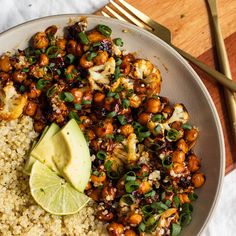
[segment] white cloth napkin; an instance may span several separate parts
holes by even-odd
[[[1,11],[0,18],[0,32],[1,32],[11,27],[29,20],[45,16],[58,14],[69,13],[92,13],[99,9],[109,1],[107,0],[0,0]],[[236,235],[236,170],[231,173],[225,177],[221,197],[210,223],[206,229],[202,234],[202,236],[232,236]]]

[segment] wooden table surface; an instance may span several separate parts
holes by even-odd
[[[218,68],[213,40],[211,31],[207,5],[205,0],[167,0],[163,1],[157,0],[126,0],[132,5],[146,14],[153,19],[167,27],[171,30],[173,44],[198,58],[210,66]],[[218,112],[224,133],[226,152],[226,174],[235,168],[236,168],[236,145],[232,143],[232,136],[230,130],[229,121],[225,105],[222,87],[214,82],[214,80],[198,69],[193,66],[206,86],[214,102]],[[223,35],[225,41],[230,62],[231,70],[233,78],[236,82],[236,0],[218,0],[218,5],[219,19]]]

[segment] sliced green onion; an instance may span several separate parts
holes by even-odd
[[[144,215],[151,215],[153,213],[153,209],[150,205],[146,205],[142,207],[141,210]]]
[[[34,57],[30,57],[29,56],[28,61],[30,64],[31,65],[35,63],[36,61],[36,59]]]
[[[97,53],[95,52],[90,52],[87,56],[87,60],[89,61],[93,61],[91,60],[97,56]]]
[[[108,139],[113,139],[114,138],[114,134],[107,134],[105,137]]]
[[[152,208],[158,210],[167,210],[168,208],[169,207],[164,204],[165,203],[159,202],[153,202],[151,205]]]
[[[61,100],[65,101],[66,102],[72,102],[74,100],[74,96],[69,92],[62,92],[60,95]]]
[[[24,85],[20,85],[19,90],[19,91],[23,93],[24,91],[25,93],[25,86]]]
[[[50,63],[48,67],[52,68],[53,67],[55,66],[55,63]]]
[[[69,80],[73,79],[73,75],[71,73],[67,74],[67,72],[65,75],[67,80]]]
[[[95,44],[94,42],[92,46],[94,47],[97,47],[101,45],[101,42],[95,42]]]
[[[119,78],[121,76],[120,67],[116,66],[115,70],[114,75],[115,80]]]
[[[162,128],[161,125],[157,125],[154,129],[154,132],[157,134],[159,134]]]
[[[163,120],[163,116],[161,114],[157,114],[152,117],[152,121],[157,122],[161,122]]]
[[[128,205],[132,205],[135,201],[134,197],[130,194],[127,194],[123,195],[120,199],[120,201]]]
[[[125,180],[128,181],[135,181],[136,179],[136,175],[134,171],[130,171],[126,173],[125,176]]]
[[[110,36],[112,32],[111,28],[105,25],[100,24],[100,26],[99,24],[97,28],[100,33],[107,37],[111,37]]]
[[[99,176],[100,174],[98,170],[96,170],[92,172],[92,175]]]
[[[117,171],[108,171],[107,174],[110,179],[119,179],[120,177],[120,173]]]
[[[89,40],[86,34],[82,31],[78,34],[78,35],[80,39],[82,44],[86,45],[89,44]]]
[[[116,46],[118,46],[122,47],[124,44],[121,38],[117,38],[113,40]]]
[[[77,123],[81,124],[81,121],[77,113],[73,111],[70,111],[69,113],[69,117],[70,119],[74,119],[78,122]]]
[[[178,224],[172,223],[171,228],[171,236],[178,236],[180,234],[181,230],[181,226]]]
[[[46,55],[50,58],[56,58],[60,52],[60,48],[59,48],[56,46],[50,46],[46,51]]]
[[[173,198],[173,201],[176,207],[177,208],[178,208],[180,204],[180,200],[178,196],[175,195]]]
[[[165,156],[162,160],[162,166],[167,169],[171,168],[173,164],[171,156]]]
[[[112,167],[112,162],[113,161],[109,160],[105,162],[104,167],[107,172],[110,172]]]
[[[127,99],[123,99],[122,101],[122,105],[126,110],[130,105],[130,101]]]
[[[121,125],[125,125],[127,122],[126,117],[123,115],[118,115],[117,118]]]
[[[90,100],[82,100],[82,104],[85,105],[89,105],[93,102]]]
[[[75,58],[76,57],[72,54],[67,54],[65,57],[65,59],[66,63],[71,64],[74,62]]]
[[[161,200],[164,200],[166,196],[166,194],[167,193],[163,192],[161,194]]]
[[[151,135],[151,132],[149,131],[145,131],[147,132],[138,132],[137,135],[139,142],[142,142],[143,140]]]
[[[151,226],[155,224],[157,222],[154,216],[152,215],[146,220],[145,224],[146,222],[146,226]]]
[[[107,93],[107,97],[111,97],[115,96],[116,93],[110,91]]]
[[[34,51],[36,55],[40,55],[42,53],[40,49],[38,49]]]
[[[117,134],[116,136],[115,134],[115,139],[117,142],[121,142],[124,141],[125,137],[123,135]]]
[[[193,210],[193,206],[189,203],[184,203],[182,206],[182,212],[185,213],[191,213]]]
[[[127,193],[131,193],[136,190],[139,186],[139,183],[135,181],[130,181],[125,184],[125,188]]]
[[[150,197],[151,197],[151,198],[155,196],[156,192],[153,190],[152,190],[149,192],[144,194],[145,198]]]
[[[50,82],[48,80],[40,79],[36,82],[36,88],[40,90],[41,90]]]
[[[115,115],[116,117],[116,113],[117,112],[113,111],[107,114],[108,119],[109,118],[113,118]]]
[[[54,85],[48,89],[46,93],[47,97],[50,97],[54,95],[58,90],[56,86],[57,85]]]
[[[106,154],[104,151],[101,150],[97,152],[97,158],[100,160],[105,160],[107,155]]]
[[[56,70],[58,75],[61,75],[61,71],[62,70],[58,69]]]
[[[121,58],[117,58],[116,61],[116,65],[119,66],[122,64],[122,59]]]
[[[168,200],[166,200],[165,205],[167,205],[169,208],[171,206],[171,202],[168,198]]]
[[[189,193],[188,196],[191,201],[194,201],[198,199],[198,195],[196,193],[192,192],[193,193]]]
[[[182,124],[182,128],[186,130],[191,130],[192,128],[192,126],[190,124],[186,123],[184,124]]]
[[[29,72],[29,68],[23,68],[22,71],[26,73]]]
[[[171,128],[171,129],[167,131],[167,135],[168,139],[172,141],[176,141],[177,140],[179,135],[179,131],[173,128]]]
[[[81,110],[82,108],[81,104],[74,104],[74,108],[77,110]]]
[[[125,88],[122,86],[118,86],[115,91],[115,92],[119,93],[120,92]]]
[[[146,226],[143,222],[141,222],[138,228],[139,231],[144,232],[145,232]]]
[[[189,224],[191,222],[192,218],[190,214],[188,213],[183,213],[181,214],[179,219],[180,223],[181,226],[185,226]]]

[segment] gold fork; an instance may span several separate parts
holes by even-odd
[[[232,91],[236,92],[236,83],[231,80],[221,73],[211,68],[202,62],[198,60],[189,54],[178,48],[171,43],[171,33],[169,29],[165,27],[154,21],[146,15],[129,4],[123,0],[117,0],[118,4],[114,1],[110,0],[110,4],[116,9],[116,11],[108,6],[104,6],[109,13],[108,15],[105,11],[101,11],[102,15],[108,17],[112,16],[120,20],[125,21],[129,20],[136,25],[149,31],[163,40],[167,43],[189,61],[195,64],[209,75],[214,78],[220,83]],[[132,14],[129,13],[125,8],[129,10]],[[123,14],[127,19],[122,16]]]

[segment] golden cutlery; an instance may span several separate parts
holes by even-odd
[[[169,29],[154,21],[146,15],[129,4],[123,0],[117,0],[118,4],[114,1],[110,0],[110,4],[117,10],[113,10],[110,6],[105,6],[106,10],[110,13],[108,14],[104,11],[100,12],[107,17],[111,17],[111,15],[116,18],[123,21],[128,21],[128,19],[133,23],[138,26],[147,30],[154,34],[166,42],[178,52],[185,58],[195,64],[209,75],[214,78],[220,83],[224,86],[231,90],[236,92],[236,82],[231,80],[221,73],[211,68],[202,62],[198,60],[189,54],[178,48],[171,43],[171,33]],[[133,15],[130,14],[125,8],[129,10]],[[123,14],[126,18],[122,17]]]
[[[214,32],[214,37],[216,45],[217,52],[219,64],[220,66],[220,71],[224,73],[228,78],[232,79],[229,63],[226,50],[219,23],[218,19],[217,8],[216,0],[207,0],[209,6],[212,19],[213,26]],[[234,139],[234,144],[236,144],[236,103],[235,98],[233,93],[225,88],[224,89],[225,100],[226,104],[228,113],[230,120],[231,127]]]

